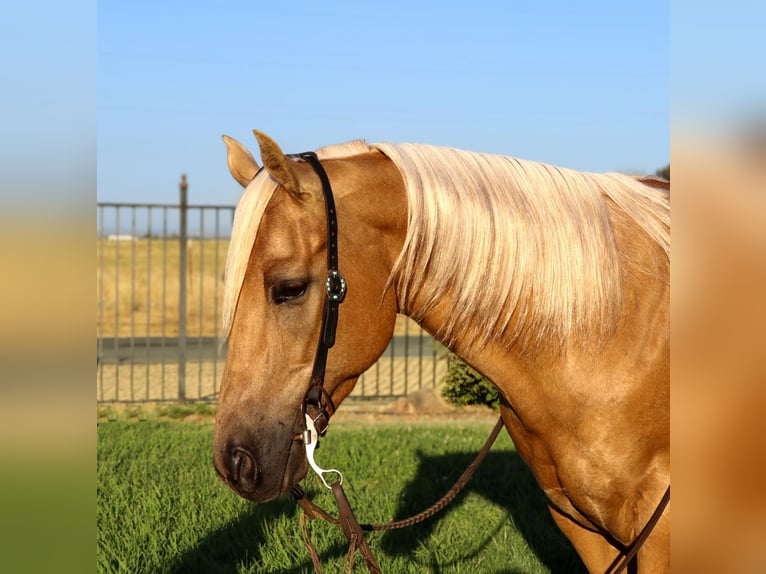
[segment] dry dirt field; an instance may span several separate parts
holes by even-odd
[[[118,338],[177,337],[179,330],[179,240],[145,238],[119,241],[98,237],[96,253],[97,273],[96,333],[98,338]],[[214,337],[219,335],[223,272],[228,240],[188,240],[187,291],[187,336],[192,337]],[[99,364],[97,371],[97,399],[102,402],[175,400],[178,396],[179,368],[175,362],[160,363],[142,361],[139,352],[134,361],[127,361],[117,364]],[[402,394],[404,389],[418,388],[416,380],[439,381],[446,371],[446,361],[429,356],[407,361],[402,357],[384,357],[361,378],[354,392],[356,397],[367,397],[381,394]],[[197,361],[190,350],[185,370],[186,399],[203,400],[216,396],[224,361]],[[408,318],[399,315],[395,330],[396,335],[415,335],[421,332],[420,328]]]
[[[97,296],[96,325],[97,337],[174,337],[178,335],[179,315],[179,288],[180,248],[178,239],[156,239],[113,240],[101,237],[97,239],[96,262],[96,280]],[[219,336],[223,276],[228,240],[207,239],[203,240],[187,240],[187,336]],[[402,315],[397,321],[396,334],[417,333],[420,327]]]
[[[96,258],[97,268],[97,337],[117,337],[178,336],[180,247],[178,239],[139,239],[123,241],[98,238]],[[187,336],[217,336],[220,329],[220,303],[223,284],[223,276],[228,240],[189,240],[187,254]]]

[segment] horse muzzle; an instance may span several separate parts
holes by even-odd
[[[252,451],[242,445],[235,445],[227,449],[220,458],[214,458],[214,465],[217,473],[230,487],[242,497],[251,499],[256,495],[261,476],[261,472],[258,466],[255,456]]]
[[[232,441],[215,450],[213,463],[217,474],[233,491],[243,498],[257,502],[266,502],[283,494],[304,477],[307,471],[305,452],[302,442],[294,441],[287,445],[283,455],[276,459],[257,455],[258,449],[241,441]]]

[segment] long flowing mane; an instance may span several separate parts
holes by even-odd
[[[418,144],[367,144],[358,141],[317,150],[320,159],[345,157],[376,149],[391,159],[404,177],[408,199],[408,225],[404,246],[391,275],[404,310],[413,313],[416,320],[429,312],[446,293],[455,303],[438,336],[449,343],[458,330],[471,332],[478,343],[494,337],[508,346],[532,347],[543,338],[564,341],[575,333],[591,338],[611,332],[619,319],[622,287],[622,263],[608,202],[612,201],[669,255],[670,212],[668,195],[620,173],[591,174],[513,158]],[[258,226],[277,185],[264,171],[249,184],[236,210],[226,267],[223,309],[223,333],[228,335]]]
[[[612,200],[669,254],[669,195],[638,182],[635,178],[615,173],[591,174],[503,156],[477,153],[450,148],[408,144],[376,144],[377,148],[393,161],[406,181],[410,217],[404,247],[392,274],[400,301],[407,311],[417,298],[416,320],[429,312],[446,293],[450,293],[451,311],[437,336],[448,342],[454,339],[457,328],[479,343],[494,338],[509,346],[532,347],[543,338],[563,342],[575,333],[590,340],[610,333],[619,321],[622,287],[621,259],[606,197]]]

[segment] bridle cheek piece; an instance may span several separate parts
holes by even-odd
[[[329,179],[315,152],[305,152],[288,156],[288,157],[305,161],[311,166],[320,179],[325,206],[327,225],[327,275],[324,283],[326,295],[324,305],[320,335],[313,365],[309,388],[303,400],[302,409],[307,421],[307,428],[303,435],[304,442],[307,446],[308,461],[313,462],[313,451],[318,445],[318,438],[326,433],[330,418],[336,409],[330,394],[325,388],[324,383],[328,352],[335,342],[337,327],[339,306],[345,299],[347,292],[347,284],[338,267],[338,227],[335,203]],[[309,446],[313,440],[313,445],[309,455]]]

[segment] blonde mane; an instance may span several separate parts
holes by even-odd
[[[592,337],[611,333],[620,316],[622,279],[621,260],[606,198],[611,200],[669,254],[670,205],[667,194],[618,173],[590,174],[497,155],[482,154],[449,148],[412,144],[373,144],[356,141],[317,150],[320,159],[342,158],[377,149],[391,159],[404,177],[408,199],[408,225],[404,246],[390,277],[402,306],[418,320],[427,314],[448,293],[452,310],[437,336],[446,342],[454,341],[459,330],[479,343],[492,339],[529,349],[544,338],[561,343],[574,334]],[[266,172],[258,174],[246,189],[236,211],[226,266],[223,311],[223,334],[228,335],[258,226],[276,185]]]
[[[622,278],[618,248],[606,198],[610,198],[669,254],[669,201],[667,195],[618,173],[591,174],[503,156],[425,145],[401,144],[379,144],[374,146],[391,159],[404,177],[408,194],[409,218],[405,243],[392,275],[401,305],[418,319],[426,315],[448,292],[451,310],[437,335],[442,341],[453,342],[458,332],[480,344],[492,339],[523,348],[531,348],[543,339],[562,343],[574,333],[592,339],[612,332],[620,315]]]

